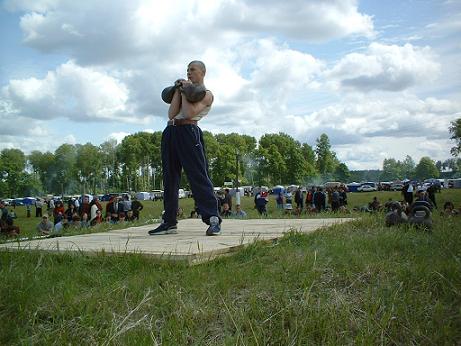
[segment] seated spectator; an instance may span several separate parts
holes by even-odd
[[[81,219],[78,213],[76,212],[75,212],[72,217],[72,226],[76,227],[80,227],[81,223]]]
[[[441,216],[449,216],[447,217],[453,216],[458,214],[458,211],[456,210],[454,205],[453,202],[449,201],[448,201],[444,203],[443,210],[441,213]]]
[[[372,202],[369,203],[369,209],[372,211],[377,211],[381,210],[382,207],[380,202],[379,201],[376,196],[374,196]]]
[[[245,218],[247,217],[247,213],[241,209],[241,207],[239,203],[238,205],[237,203],[235,212],[233,214],[234,217],[237,218]]]
[[[38,231],[40,235],[47,235],[51,234],[54,228],[54,227],[53,223],[49,221],[48,216],[47,214],[43,215],[42,220],[37,226],[37,231]]]
[[[82,218],[80,222],[80,227],[85,228],[90,226],[90,224],[88,220],[88,215],[87,213],[83,213]]]
[[[90,220],[90,225],[93,226],[102,222],[102,217],[101,210],[97,209],[96,209],[94,217],[93,216]]]
[[[394,203],[392,199],[393,198],[389,198],[387,202],[384,205],[384,209],[385,207],[386,212],[389,212],[393,210]]]
[[[267,211],[266,206],[268,202],[268,197],[267,199],[268,193],[266,192],[261,192],[256,195],[256,207],[260,215],[264,215],[267,216]]]
[[[65,211],[64,213],[65,219],[66,217],[69,222],[72,222],[72,218],[74,214],[76,211],[76,209],[73,203],[69,203],[68,207]]]
[[[131,206],[133,213],[133,215],[134,219],[139,220],[140,216],[140,211],[143,210],[143,204],[135,197],[133,201],[132,202]]]
[[[228,203],[226,201],[224,204],[223,202],[221,216],[225,218],[232,216],[232,212],[231,211]]]
[[[90,204],[90,224],[93,225],[101,222],[101,215],[102,207],[100,203],[99,202],[97,197],[94,197]]]
[[[182,208],[180,207],[178,207],[177,214],[177,218],[184,218],[184,212]]]
[[[119,214],[118,223],[122,223],[126,221],[126,216],[125,212],[120,212]]]
[[[61,218],[61,220],[57,222],[54,226],[54,229],[53,234],[61,234],[66,227],[68,226],[68,222],[67,218]]]
[[[428,208],[428,209],[432,211],[433,207],[434,207],[432,203],[428,197],[427,193],[424,191],[418,191],[416,199],[410,207],[410,209],[412,209],[416,206],[424,206]]]
[[[6,207],[3,202],[4,201],[0,201],[0,233],[7,236],[14,236],[19,235],[20,231],[19,227],[13,225],[15,216],[16,215],[13,210],[9,213]]]
[[[55,203],[55,207],[53,210],[54,224],[55,224],[60,221],[65,213],[65,211],[64,206],[62,201],[58,201]]]
[[[188,218],[199,218],[198,214],[196,210],[192,210],[190,214],[190,217]]]
[[[132,222],[136,220],[135,216],[134,218],[133,210],[129,210],[126,215],[126,221]]]
[[[13,219],[13,220],[17,218],[17,216],[14,210],[12,209],[11,209],[8,215],[9,218]]]

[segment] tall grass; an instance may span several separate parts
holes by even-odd
[[[160,261],[136,254],[119,256],[89,256],[73,253],[47,254],[39,252],[0,252],[0,344],[36,344],[193,345],[235,345],[378,344],[458,344],[461,339],[461,218],[444,218],[434,215],[434,231],[430,233],[406,227],[384,228],[383,214],[365,215],[359,220],[323,229],[311,234],[301,234],[294,230],[274,244],[256,242],[233,255],[191,267],[181,262]]]

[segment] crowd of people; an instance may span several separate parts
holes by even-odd
[[[413,205],[420,205],[424,204],[429,210],[438,209],[438,206],[436,198],[437,186],[432,185],[427,188],[415,188],[411,182],[407,182],[404,186],[401,192],[403,198],[399,201],[395,201],[391,198],[383,204],[378,199],[376,196],[366,206],[362,206],[359,210],[368,212],[383,211],[389,212],[392,205],[395,205],[396,202],[400,204],[402,211],[408,214]],[[441,214],[442,215],[451,216],[461,214],[461,207],[457,210],[452,201],[445,201]]]
[[[285,214],[294,214],[299,216],[303,213],[318,213],[323,211],[327,211],[347,213],[350,211],[347,208],[348,203],[347,194],[347,188],[343,185],[328,187],[327,188],[314,186],[307,189],[299,187],[293,191],[278,191],[276,198],[276,208],[284,211]],[[255,204],[258,205],[258,201],[261,197],[266,198],[260,194],[255,196]],[[261,214],[266,213],[265,208],[262,208],[262,210],[258,209]],[[264,203],[259,202],[259,206]]]
[[[51,199],[47,201],[39,199],[36,202],[36,217],[42,217],[41,221],[37,226],[37,230],[40,235],[47,235],[60,232],[64,229],[70,227],[90,227],[104,222],[113,224],[139,220],[140,212],[143,208],[142,203],[136,199],[131,200],[129,196],[115,196],[108,202],[104,209],[96,195],[91,200],[87,195],[80,199],[73,198],[68,201],[66,207],[62,201],[55,201]],[[47,211],[44,215],[42,209],[45,204],[47,207]]]
[[[47,200],[39,198],[35,200],[35,216],[42,219],[35,227],[40,235],[47,235],[60,232],[64,229],[70,227],[91,227],[105,222],[113,224],[139,220],[141,211],[144,207],[140,201],[126,194],[122,196],[113,196],[104,208],[96,196],[91,199],[87,196],[77,199],[73,198],[66,202],[52,199]],[[289,190],[270,191],[275,195],[275,208],[286,215],[294,215],[299,216],[303,213],[317,213],[325,211],[349,213],[347,188],[343,185],[329,187],[311,187],[307,189],[300,187]],[[402,190],[402,200],[396,201],[390,199],[383,204],[376,196],[366,205],[352,208],[356,211],[367,212],[391,212],[397,209],[406,215],[410,215],[413,207],[419,205],[423,205],[431,212],[438,207],[436,197],[436,186],[430,186],[425,189],[413,186],[411,182],[407,182]],[[247,214],[240,205],[240,198],[236,198],[235,207],[229,188],[216,193],[219,213],[222,218],[246,218]],[[13,224],[16,217],[14,209],[8,210],[5,204],[0,199],[0,224],[1,234],[12,236],[20,234],[20,229]],[[267,208],[269,201],[269,192],[260,188],[255,190],[254,197],[254,207],[261,216],[267,216]],[[461,208],[456,208],[452,201],[446,201],[440,213],[443,216],[452,216],[461,215]],[[201,218],[200,212],[196,206],[190,213],[189,218]],[[184,218],[184,211],[179,207],[177,218]],[[30,206],[28,206],[28,217],[30,213]]]

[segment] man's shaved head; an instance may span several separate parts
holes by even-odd
[[[199,67],[203,72],[204,75],[206,73],[206,69],[205,65],[202,61],[196,60],[193,61],[192,61],[187,65],[189,66],[193,64],[199,66]]]

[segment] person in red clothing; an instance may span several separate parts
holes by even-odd
[[[65,212],[64,205],[62,201],[57,201],[59,202],[56,202],[54,210],[53,209],[54,224],[57,224],[64,216]]]

